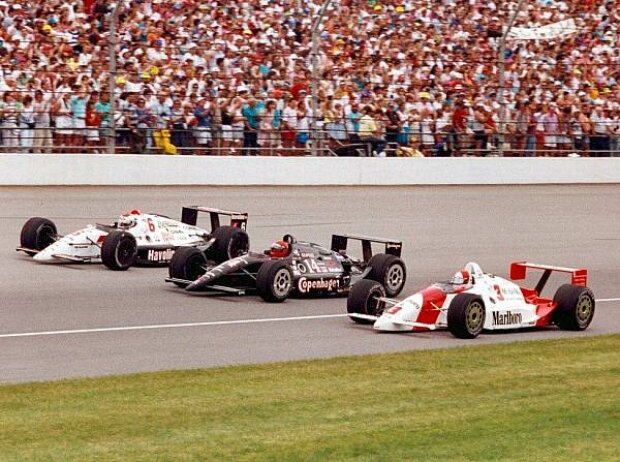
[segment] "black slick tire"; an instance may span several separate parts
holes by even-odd
[[[472,294],[457,294],[450,304],[447,315],[448,329],[455,337],[463,339],[471,339],[475,338],[482,332],[484,325],[486,313],[484,303],[479,296]]]
[[[194,281],[204,274],[207,263],[206,255],[199,249],[195,247],[179,247],[175,252],[169,264],[169,276],[172,278],[190,281]],[[186,285],[175,281],[174,283],[180,287],[184,287]]]
[[[272,303],[280,303],[287,299],[293,288],[293,276],[286,262],[282,260],[271,260],[262,264],[257,273],[256,280],[256,288],[259,295],[264,301]]]
[[[101,251],[101,256],[103,264],[109,269],[117,271],[122,271],[126,270],[134,264],[137,257],[137,243],[135,237],[127,231],[115,230],[108,234],[102,244]]]
[[[20,235],[20,246],[24,248],[40,251],[47,247],[56,241],[57,229],[54,223],[50,219],[39,217],[33,217],[26,221],[22,228]]]
[[[560,329],[576,331],[585,330],[589,325],[593,319],[595,308],[595,301],[593,293],[589,288],[585,287],[568,284],[564,284],[558,288],[553,299],[557,304],[556,310],[553,315],[553,319]]]
[[[378,282],[382,284],[388,297],[395,297],[401,292],[405,285],[407,273],[405,263],[399,258],[390,254],[381,253],[372,256],[368,263],[371,270],[367,278]]]
[[[245,254],[249,251],[249,235],[241,228],[229,226],[221,226],[214,231],[211,238],[215,238],[214,244],[209,250],[210,256],[215,262],[220,263]]]
[[[373,280],[363,279],[353,285],[348,295],[347,302],[347,312],[350,314],[358,314],[375,316],[380,317],[385,308],[385,303],[378,298],[386,297],[386,292],[384,288],[380,283]],[[374,320],[352,317],[350,318],[355,322],[361,324],[374,324]]]

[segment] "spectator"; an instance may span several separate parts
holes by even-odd
[[[86,107],[88,99],[84,88],[80,87],[76,87],[73,89],[74,93],[69,98],[69,103],[71,108],[72,120],[72,134],[71,143],[74,148],[74,152],[78,152],[87,144],[85,143],[86,137],[85,135],[86,125],[85,121],[86,117]]]
[[[27,95],[23,98],[20,116],[20,139],[21,151],[25,153],[32,153],[35,133],[35,118],[33,100],[32,96]]]
[[[247,156],[258,155],[257,148],[259,147],[258,142],[259,118],[259,112],[257,108],[256,101],[254,98],[250,98],[244,106],[241,112],[244,120],[243,143],[243,149],[242,154]]]
[[[55,116],[54,144],[59,147],[58,152],[63,153],[73,152],[70,147],[73,146],[72,140],[73,132],[73,123],[70,99],[68,92],[62,91],[56,97],[56,99],[52,106],[52,112]]]
[[[369,143],[371,147],[371,154],[375,157],[384,157],[385,155],[384,150],[386,142],[380,135],[380,128],[373,116],[374,110],[373,106],[368,105],[363,108],[363,115],[360,120],[360,124],[359,135],[362,142]]]
[[[193,126],[193,132],[197,147],[196,154],[203,155],[206,153],[206,149],[212,139],[211,132],[211,113],[210,106],[206,99],[207,98],[201,98],[194,103],[193,116],[193,123],[190,123],[190,126]]]
[[[44,95],[43,90],[36,90],[33,105],[35,133],[34,139],[33,150],[34,153],[51,153],[52,142],[51,125],[50,126],[51,119],[50,115],[51,111],[51,101],[49,95]]]
[[[86,106],[85,115],[86,139],[86,144],[89,148],[88,152],[93,153],[99,153],[100,141],[100,136],[101,114],[95,110],[96,103],[93,99],[89,99]]]

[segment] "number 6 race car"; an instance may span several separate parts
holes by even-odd
[[[400,241],[345,234],[332,236],[331,249],[309,242],[298,241],[289,234],[262,253],[252,252],[219,264],[209,261],[209,256],[199,249],[185,248],[176,252],[169,265],[169,277],[165,281],[172,282],[188,291],[212,291],[242,295],[248,293],[256,293],[267,302],[282,302],[292,294],[299,296],[345,295],[354,283],[366,277],[381,282],[388,296],[395,296],[401,292],[406,280],[406,266],[400,258],[402,245]],[[357,259],[347,255],[347,244],[350,239],[362,241],[363,259]],[[385,252],[373,255],[371,246],[373,242],[385,244]]]
[[[535,288],[525,288],[503,278],[482,272],[478,263],[468,263],[464,269],[456,273],[452,281],[436,283],[401,301],[390,299],[382,285],[373,281],[363,280],[354,285],[348,296],[347,309],[350,318],[357,323],[373,324],[375,330],[396,332],[411,331],[425,331],[446,328],[456,337],[467,339],[475,338],[484,330],[504,330],[555,325],[564,330],[585,330],[594,317],[595,301],[592,291],[587,286],[587,270],[558,267],[522,262],[513,262],[510,269],[510,278],[514,280],[524,280],[528,268],[544,270],[543,274]],[[553,271],[571,274],[571,283],[560,286],[551,300],[540,295]]]
[[[168,264],[177,248],[184,247],[199,248],[214,260],[221,262],[246,253],[249,248],[249,238],[245,230],[248,217],[247,213],[236,212],[196,206],[183,207],[181,222],[165,216],[133,210],[122,215],[118,221],[110,225],[97,224],[88,226],[65,236],[58,235],[56,225],[49,219],[38,217],[30,218],[23,226],[20,237],[20,246],[16,249],[31,255],[36,262],[72,262],[77,263],[102,261],[107,268],[114,270],[125,270],[135,264],[155,266]],[[196,226],[199,212],[210,213],[211,232]],[[220,226],[220,215],[230,216],[230,226]]]

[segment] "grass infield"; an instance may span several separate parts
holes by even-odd
[[[454,461],[489,460],[558,461],[620,461],[620,335],[613,336],[478,346],[440,350],[239,367],[155,373],[32,384],[0,386],[0,461],[265,461]]]

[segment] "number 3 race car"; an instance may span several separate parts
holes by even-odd
[[[172,282],[188,291],[211,291],[236,294],[256,293],[267,302],[282,302],[292,294],[299,296],[345,295],[354,283],[365,278],[380,282],[389,296],[395,296],[401,292],[406,280],[406,267],[401,258],[402,242],[371,237],[342,234],[332,236],[331,249],[309,242],[297,241],[292,235],[285,235],[281,241],[277,241],[264,253],[252,252],[219,264],[209,261],[209,256],[197,248],[184,248],[177,251],[170,262],[168,282]],[[360,240],[362,244],[363,259],[354,259],[347,254],[348,239]],[[385,253],[372,254],[372,242],[385,244]]]
[[[594,316],[595,302],[592,291],[587,288],[587,270],[566,268],[521,262],[513,262],[510,269],[510,278],[514,280],[524,280],[528,268],[539,269],[544,271],[535,288],[525,288],[503,278],[482,272],[478,263],[468,263],[464,269],[456,273],[451,281],[436,283],[400,301],[391,299],[381,284],[367,280],[358,282],[349,293],[346,310],[353,321],[364,324],[373,324],[375,330],[396,332],[409,331],[425,331],[446,328],[456,337],[468,339],[475,338],[484,330],[504,330],[555,325],[564,330],[585,330]],[[551,300],[540,295],[553,271],[571,274],[571,283],[560,286]]]
[[[65,236],[58,235],[56,225],[49,219],[38,217],[30,218],[23,226],[20,237],[20,246],[16,249],[30,255],[38,262],[102,262],[111,270],[125,270],[134,264],[155,266],[168,264],[177,248],[184,247],[199,248],[215,261],[221,262],[246,253],[249,248],[249,238],[245,230],[248,217],[247,213],[236,212],[196,206],[182,207],[182,217],[179,221],[160,215],[132,210],[120,216],[119,220],[110,225],[97,224],[88,226]],[[199,212],[210,213],[211,232],[196,226]],[[220,215],[230,216],[230,226],[220,226]]]

